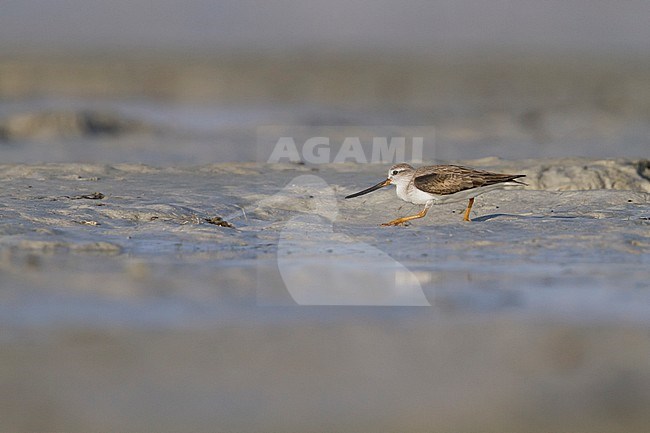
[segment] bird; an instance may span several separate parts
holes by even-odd
[[[415,219],[423,218],[434,203],[441,204],[468,199],[468,204],[463,217],[463,221],[471,221],[470,212],[476,196],[495,189],[499,189],[507,186],[526,185],[524,182],[516,180],[526,176],[522,174],[517,175],[497,173],[456,165],[434,165],[415,168],[407,163],[398,163],[389,169],[387,179],[362,191],[346,196],[345,200],[361,196],[392,184],[396,185],[396,194],[402,200],[415,204],[424,204],[424,208],[417,214],[396,219],[380,225],[385,226],[397,226]]]

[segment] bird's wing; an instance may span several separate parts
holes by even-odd
[[[447,165],[428,168],[420,174],[416,173],[414,183],[417,188],[426,192],[439,195],[447,195],[470,189],[511,181],[525,175],[514,175],[494,173],[481,170],[477,170],[460,166]]]

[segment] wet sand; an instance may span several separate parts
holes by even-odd
[[[527,187],[488,193],[477,198],[471,223],[462,222],[463,203],[434,206],[426,217],[405,227],[381,228],[378,224],[419,209],[398,200],[393,190],[384,190],[350,201],[341,198],[382,179],[388,166],[350,163],[321,165],[236,163],[161,167],[133,164],[48,163],[0,165],[0,327],[3,394],[0,415],[3,431],[527,431],[645,431],[650,420],[646,409],[650,403],[649,329],[650,195],[647,160],[574,159],[508,161],[490,158],[458,162],[491,170],[526,174]],[[349,289],[383,280],[397,262],[415,279],[430,306],[299,306],[294,289],[305,281],[342,276],[351,281]]]

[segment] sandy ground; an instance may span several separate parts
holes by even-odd
[[[0,431],[313,432],[647,432],[650,421],[650,259],[649,70],[643,58],[477,54],[464,59],[309,55],[242,57],[206,56],[110,58],[101,53],[84,59],[48,56],[3,58],[0,67]],[[268,138],[331,136],[335,153],[346,136],[423,136],[425,162],[458,162],[489,170],[526,174],[527,187],[491,192],[477,198],[471,223],[462,222],[463,202],[432,207],[427,217],[404,227],[381,228],[378,224],[419,211],[388,189],[351,200],[342,199],[385,178],[387,164],[268,164]]]
[[[2,431],[445,431],[544,432],[647,431],[650,400],[650,280],[650,187],[648,161],[633,159],[574,159],[508,161],[492,158],[461,162],[486,169],[527,174],[528,187],[487,193],[476,200],[472,224],[460,220],[465,203],[434,206],[427,217],[406,227],[379,228],[380,223],[418,210],[387,189],[351,201],[342,198],[384,178],[387,165],[330,164],[322,165],[236,163],[162,167],[133,164],[48,163],[0,165],[0,367]]]

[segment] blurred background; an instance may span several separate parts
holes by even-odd
[[[600,157],[638,157],[648,155],[650,129],[650,4],[642,0],[619,2],[579,0],[559,1],[460,0],[395,2],[387,0],[365,1],[172,1],[3,0],[0,15],[0,138],[2,162],[75,161],[140,162],[163,165],[167,164],[255,160],[256,126],[265,124],[332,125],[428,125],[436,128],[436,140],[425,151],[425,157],[445,160],[491,156],[514,158],[577,156]]]

